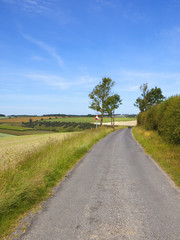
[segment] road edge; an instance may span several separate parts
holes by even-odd
[[[160,171],[167,179],[172,188],[174,189],[180,194],[180,189],[171,178],[165,171],[165,169],[164,171],[158,163],[157,163],[155,159],[154,159],[147,153],[146,152],[142,145],[136,140],[132,132],[132,128],[131,130],[131,134],[133,139],[139,147],[139,148],[143,150],[145,154],[153,163]],[[179,196],[180,199],[180,195]]]

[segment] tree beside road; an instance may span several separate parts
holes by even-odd
[[[162,93],[161,89],[156,87],[151,89],[150,91],[148,88],[148,83],[145,83],[140,86],[141,93],[141,97],[139,97],[137,98],[135,104],[134,102],[134,106],[138,107],[140,110],[140,112],[143,112],[149,109],[154,105],[161,103],[165,98]]]
[[[111,120],[112,122],[112,117],[114,113],[115,109],[117,109],[121,103],[123,101],[119,98],[121,97],[117,94],[111,95],[111,90],[115,83],[115,82],[110,79],[112,78],[108,78],[104,77],[101,82],[97,85],[96,85],[92,91],[89,95],[89,96],[92,101],[89,107],[97,112],[100,112],[101,116],[100,115],[101,120],[100,123],[102,126],[104,114],[107,113],[111,116]]]

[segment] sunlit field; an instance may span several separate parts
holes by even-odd
[[[45,144],[54,140],[62,140],[70,136],[75,133],[52,133],[50,134],[33,135],[23,136],[14,136],[8,135],[10,136],[0,138],[0,171],[2,171],[7,168],[15,166],[22,158],[22,155],[26,153],[30,153],[34,150],[41,146],[45,145]]]
[[[56,117],[50,117],[36,116],[34,117],[33,115],[32,117],[30,116],[27,117],[23,117],[7,118],[0,118],[0,123],[16,123],[29,122],[30,119],[32,119],[32,121],[41,120],[41,119],[46,120],[51,119],[49,118],[53,118],[52,119]]]
[[[52,119],[47,121],[54,121],[69,122],[79,122],[86,123],[84,122],[93,123],[95,122],[94,117],[60,117],[62,118]],[[115,117],[115,122],[127,121],[131,121],[136,120],[136,118],[124,117]],[[103,120],[104,124],[105,123],[111,122],[111,118],[109,117],[104,117]]]

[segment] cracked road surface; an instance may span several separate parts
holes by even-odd
[[[41,213],[37,214],[33,220],[31,225],[27,231],[20,239],[26,240],[118,240],[180,240],[180,193],[171,183],[168,178],[144,152],[143,150],[132,137],[130,129],[124,129],[112,133],[95,145],[77,166],[59,186],[57,191],[54,196],[47,201],[46,206]]]

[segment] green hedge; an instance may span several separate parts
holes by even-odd
[[[154,106],[150,109],[146,111],[139,114],[137,118],[137,121],[138,125],[143,125],[148,130],[157,130],[160,135],[167,141],[174,144],[180,144],[180,95],[175,95],[177,96],[173,96],[166,100],[162,103],[158,105]]]

